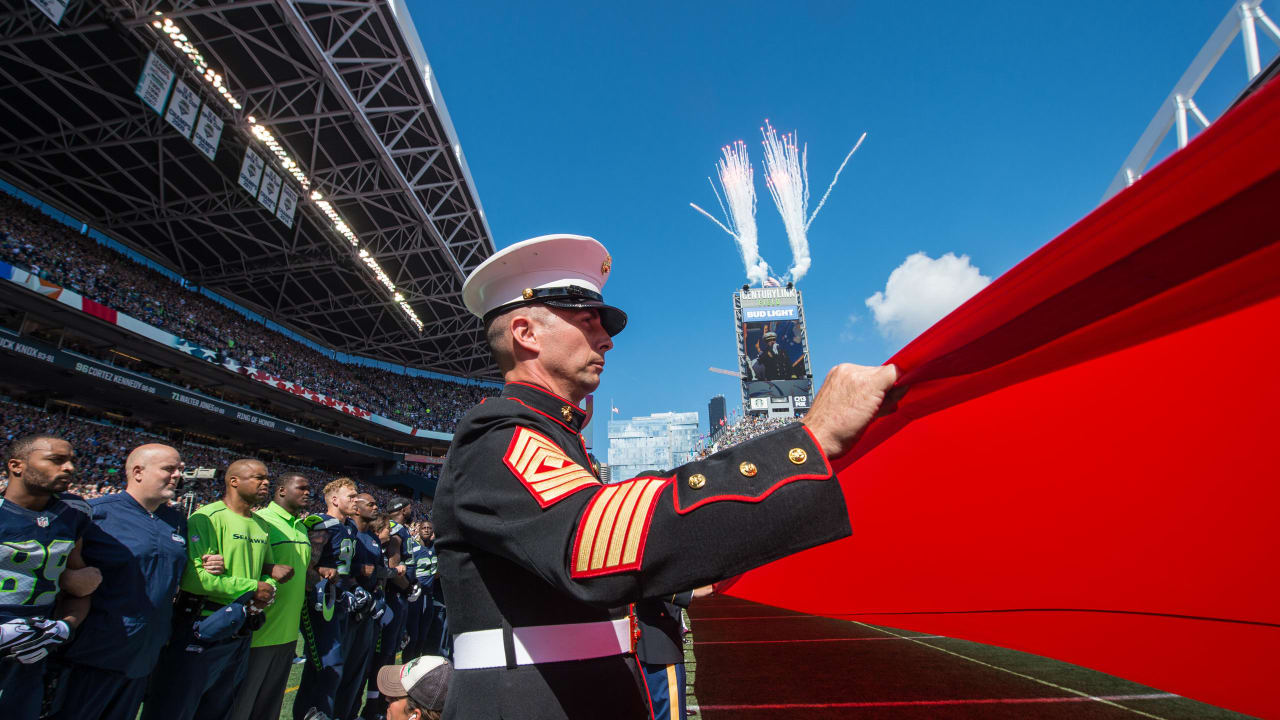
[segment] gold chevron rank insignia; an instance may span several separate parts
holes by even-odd
[[[575,462],[558,446],[545,436],[523,427],[518,426],[504,459],[505,463],[544,509],[575,492],[601,483],[591,472]]]
[[[579,523],[571,559],[571,576],[576,577],[587,577],[639,569],[650,524],[659,494],[672,478],[641,478],[632,480],[607,486],[598,492],[587,506]]]

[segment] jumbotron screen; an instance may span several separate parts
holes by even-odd
[[[799,294],[793,290],[777,288],[750,290],[738,296],[739,314],[739,358],[743,381],[744,403],[748,411],[768,410],[771,400],[791,399],[796,409],[806,408],[812,395],[812,383],[803,313]]]

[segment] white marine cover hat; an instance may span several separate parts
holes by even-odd
[[[620,333],[627,323],[627,314],[621,310],[603,302],[602,289],[612,268],[612,260],[604,246],[593,238],[579,235],[558,234],[537,237],[516,243],[494,254],[472,272],[463,284],[463,300],[468,310],[487,323],[498,314],[520,306],[538,303],[561,308],[598,308],[603,328],[612,336]]]

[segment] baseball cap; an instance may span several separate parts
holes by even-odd
[[[439,656],[428,655],[419,657],[401,665],[390,665],[381,667],[377,676],[377,686],[380,693],[388,698],[410,697],[417,704],[428,710],[442,711],[453,671],[452,667],[448,660]]]
[[[395,512],[409,505],[411,501],[403,497],[396,497],[391,500],[386,509],[387,512]]]

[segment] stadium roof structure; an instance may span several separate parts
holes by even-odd
[[[44,2],[6,1],[0,21],[0,176],[191,280],[339,351],[454,375],[495,377],[480,322],[466,311],[460,296],[462,280],[495,249],[478,195],[425,53],[402,0],[307,2],[291,0]],[[152,56],[199,98],[195,135],[146,102],[142,78]],[[299,198],[290,226],[269,209],[276,200],[256,197],[239,182],[249,147]],[[209,112],[225,123],[212,159],[193,144]]]

